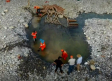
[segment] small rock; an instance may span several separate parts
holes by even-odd
[[[89,63],[87,62],[83,63],[86,65]]]
[[[1,13],[3,17],[5,14],[4,12]]]
[[[11,67],[10,70],[13,70]]]
[[[7,27],[4,27],[4,29],[7,29]]]
[[[21,59],[21,62],[23,62],[23,59]]]
[[[94,65],[90,65],[90,67],[93,71],[94,70],[96,69]]]
[[[5,39],[7,37],[5,36],[1,39]]]
[[[100,67],[97,67],[95,68],[100,70]]]
[[[27,54],[23,54],[27,57],[29,55]]]
[[[106,34],[106,31],[102,32],[105,34]]]
[[[88,40],[90,40],[90,37],[87,37]]]
[[[44,65],[43,69],[46,69]]]
[[[12,29],[15,28],[13,27],[15,26],[12,26],[8,28]]]
[[[5,49],[6,45],[6,44],[4,44],[3,46]]]
[[[55,76],[55,80],[57,77],[57,73]]]
[[[99,56],[98,54],[97,56]]]
[[[8,11],[8,9],[4,10],[4,13],[7,13]]]
[[[14,65],[15,63],[13,60],[12,64]]]
[[[15,56],[11,56],[11,58],[15,58]]]
[[[28,28],[28,24],[27,23],[23,23],[23,25],[27,28]]]
[[[24,21],[24,19],[22,19],[18,22],[23,23]]]

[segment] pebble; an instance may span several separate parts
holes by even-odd
[[[90,37],[87,37],[88,40],[90,40]]]
[[[12,29],[15,27],[13,26],[8,27],[11,29]]]
[[[27,23],[23,23],[23,25],[27,28],[28,28],[28,24]]]
[[[3,16],[6,14],[3,12],[0,14]]]
[[[100,70],[100,67],[97,67],[95,68]]]
[[[109,55],[108,57],[110,57]]]
[[[16,56],[12,56],[10,57],[14,59],[15,57]]]
[[[27,57],[29,55],[27,54],[23,54]]]
[[[43,69],[45,70],[46,68],[44,65]]]
[[[6,45],[6,44],[4,44],[3,46],[5,49]]]
[[[8,36],[3,36],[2,40],[3,39],[4,39]]]
[[[9,29],[6,27],[4,27],[4,29]]]
[[[4,12],[7,13],[8,11],[8,9],[5,9]]]
[[[87,62],[83,63],[86,65],[89,63]]]
[[[24,19],[22,19],[18,22],[23,23],[24,21]]]
[[[102,32],[105,34],[106,34],[106,31]]]

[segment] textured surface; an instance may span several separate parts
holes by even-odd
[[[20,61],[18,61],[17,56],[19,54],[25,57],[27,57],[29,52],[31,49],[21,46],[23,47],[18,47],[18,44],[16,43],[20,43],[24,40],[27,40],[25,30],[24,24],[22,23],[28,23],[31,18],[31,14],[21,8],[28,5],[27,0],[11,0],[11,2],[7,3],[6,4],[5,0],[0,0],[0,49],[2,49],[0,52],[0,80],[5,81],[22,81],[21,79],[21,75],[18,75],[20,74],[14,71],[17,70],[17,67],[20,63]],[[98,77],[92,77],[89,73],[88,69],[79,73],[78,74],[75,70],[71,75],[67,75],[66,72],[68,69],[68,65],[65,65],[63,68],[65,73],[62,75],[59,74],[59,75],[54,74],[54,68],[52,65],[52,69],[50,72],[48,69],[47,74],[47,76],[43,78],[38,76],[34,73],[33,76],[30,72],[28,75],[29,75],[29,80],[26,81],[84,81],[85,79],[85,77],[89,77],[89,81],[95,81],[95,79],[98,79],[98,81],[111,81],[106,78],[110,77],[110,75],[109,75],[112,68],[111,49],[112,38],[111,35],[112,25],[112,21],[110,20],[93,19],[89,19],[85,21],[85,26],[84,31],[87,38],[88,43],[92,46],[92,57],[96,62],[96,66],[99,66],[101,71],[101,73]],[[47,4],[51,5],[56,4],[59,6],[60,6],[65,9],[65,10],[64,14],[69,17],[71,18],[75,18],[78,17],[79,14],[85,12],[85,13],[92,12],[99,14],[108,13],[106,14],[112,13],[112,9],[111,11],[112,5],[112,0],[79,0],[81,1],[73,0],[49,0],[49,3],[45,3],[46,0],[30,0],[31,9],[35,12],[36,11],[32,8],[36,5],[42,6],[43,5]],[[11,50],[7,50],[7,49],[12,48]],[[8,47],[10,47],[9,48],[5,48]],[[103,57],[100,56],[103,55]]]

